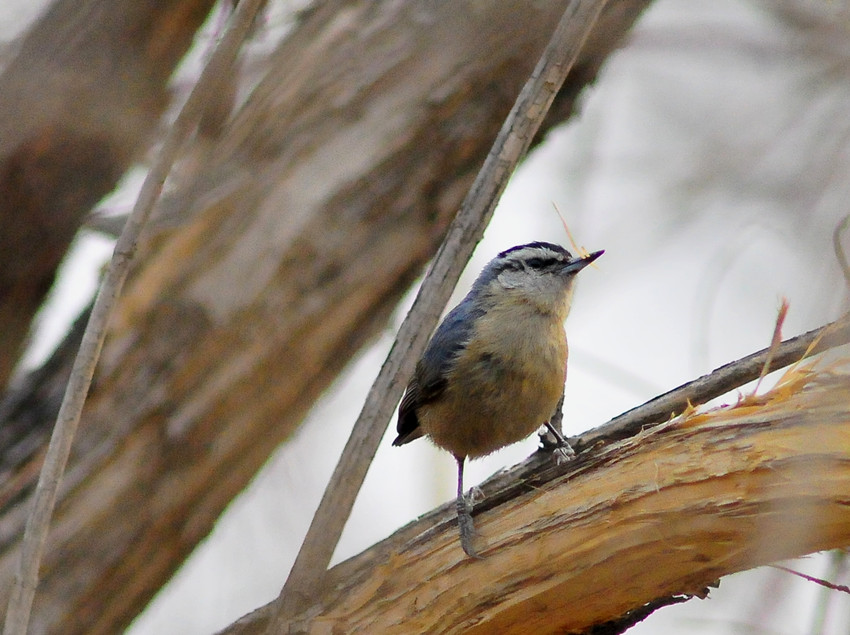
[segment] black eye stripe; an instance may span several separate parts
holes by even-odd
[[[532,258],[508,260],[502,263],[500,267],[501,271],[509,270],[516,271],[520,271],[524,269],[530,269],[539,271],[543,271],[552,268],[558,268],[565,264],[565,260],[559,258],[533,257]]]
[[[544,269],[563,264],[562,260],[555,258],[540,258],[536,257],[526,260],[525,262],[527,266],[533,269]]]
[[[571,255],[567,250],[560,246],[548,243],[537,242],[514,247],[501,253],[491,262],[492,270],[496,275],[503,272],[510,271],[518,272],[522,271],[543,273],[560,271],[563,266],[571,260]]]

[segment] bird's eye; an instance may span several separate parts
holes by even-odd
[[[539,269],[543,267],[546,262],[543,258],[531,258],[526,260],[526,264],[531,268],[535,269]]]

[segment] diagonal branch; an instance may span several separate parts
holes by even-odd
[[[161,116],[169,103],[169,78],[191,45],[194,35],[215,2],[210,0],[57,0],[41,3],[45,10],[0,67],[0,391],[14,388],[7,381],[25,347],[32,320],[51,287],[61,261],[84,218],[94,205],[113,189],[124,171],[149,147]],[[1,4],[4,18],[12,11],[7,2]]]
[[[408,315],[401,326],[394,345],[371,389],[316,513],[279,599],[280,611],[274,629],[283,630],[287,615],[314,596],[318,589],[390,417],[436,322],[476,244],[480,239],[511,174],[527,150],[605,4],[598,0],[575,0],[569,4],[541,58],[507,118],[444,241]]]
[[[604,425],[583,434],[571,441],[579,451],[601,441],[613,441],[636,435],[646,426],[666,420],[674,415],[685,411],[687,407],[703,404],[760,377],[765,370],[769,372],[783,368],[804,358],[850,342],[850,312],[834,322],[782,342],[775,351],[770,347],[725,365],[697,379],[680,386],[620,415]]]

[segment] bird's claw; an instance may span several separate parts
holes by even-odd
[[[465,553],[469,556],[476,559],[483,559],[473,545],[473,541],[476,535],[474,524],[471,514],[472,505],[465,495],[457,498],[457,514],[461,545]]]

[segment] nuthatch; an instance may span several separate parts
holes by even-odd
[[[468,556],[479,557],[472,544],[474,529],[470,508],[463,493],[463,473],[465,458],[479,458],[527,437],[544,424],[562,445],[567,442],[550,421],[563,399],[568,350],[563,323],[568,315],[576,274],[604,253],[600,251],[576,258],[561,246],[537,241],[507,249],[487,264],[464,299],[443,319],[426,348],[400,404],[395,445],[402,445],[425,435],[454,456],[458,467],[457,508],[461,545]]]

